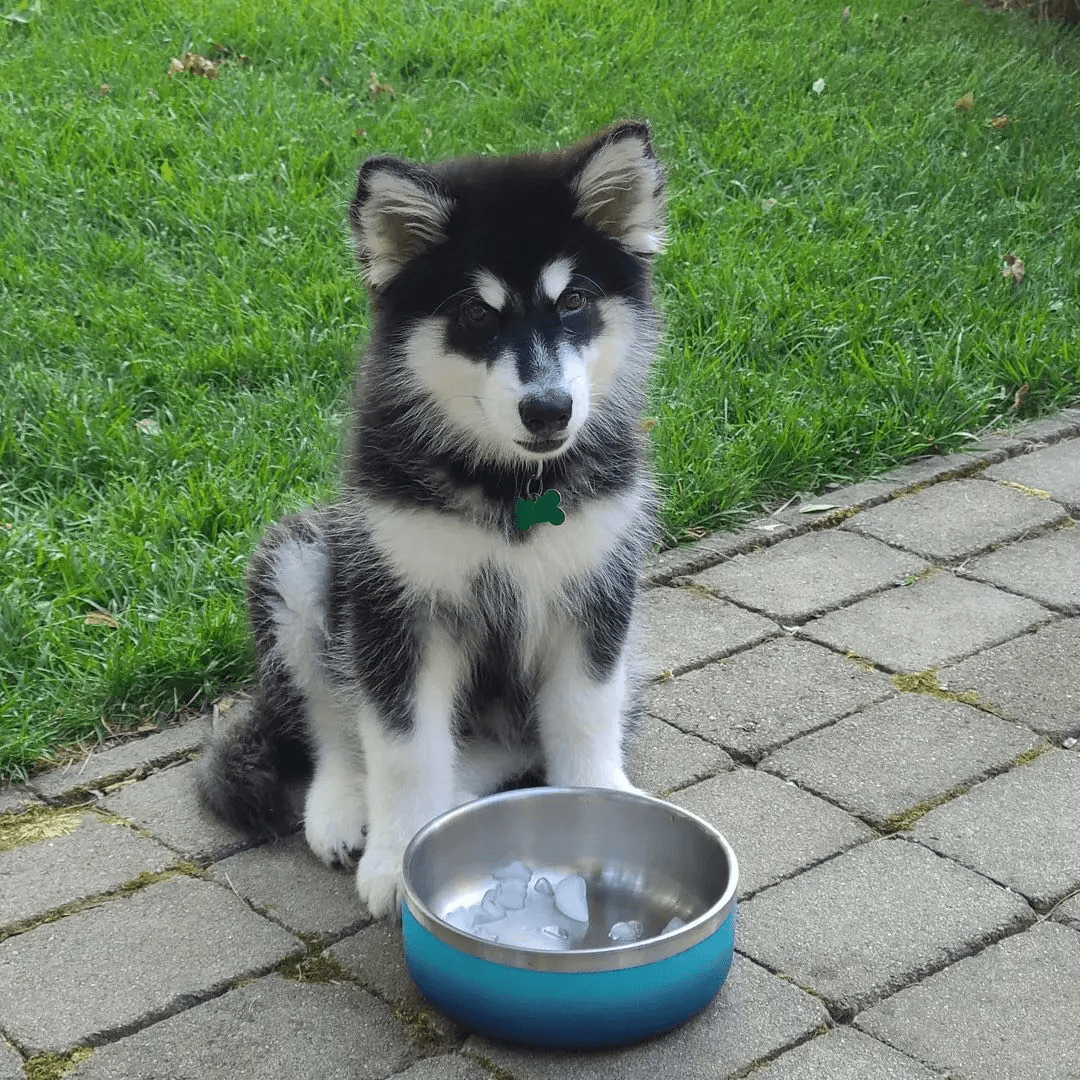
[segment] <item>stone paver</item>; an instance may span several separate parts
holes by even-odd
[[[951,692],[975,692],[982,703],[1041,732],[1060,739],[1080,736],[1080,681],[1076,678],[1080,653],[1080,619],[1055,623],[990,649],[940,672],[939,683]]]
[[[105,799],[102,805],[109,811],[133,822],[188,859],[203,861],[221,858],[251,846],[251,841],[206,813],[197,800],[194,784],[194,771],[197,765],[193,762],[166,769],[140,782],[127,785]]]
[[[827,724],[863,706],[881,700],[895,691],[887,677],[814,644],[785,636],[646,688],[646,709],[684,730],[691,730],[751,761],[789,740]]]
[[[694,735],[686,734],[669,724],[650,716],[645,716],[639,730],[632,734],[629,742],[627,773],[632,783],[647,792],[660,796],[721,771],[734,769],[734,763],[730,756],[718,747]]]
[[[912,672],[941,667],[979,650],[1016,636],[1052,618],[1051,613],[1028,599],[1007,594],[981,583],[964,580],[947,573],[938,573],[908,586],[892,589],[810,622],[800,632],[810,638],[840,650],[860,655],[891,671]]]
[[[0,943],[0,1029],[30,1053],[57,1052],[147,1023],[225,988],[231,981],[272,967],[283,958],[303,952],[302,942],[253,913],[230,892],[213,883],[180,876],[149,887],[136,894],[31,930]]]
[[[460,1037],[464,1034],[455,1022],[434,1012],[411,979],[404,961],[401,931],[399,927],[381,919],[338,943],[327,950],[327,956],[367,989],[411,1015],[424,1014],[429,1025],[441,1034],[450,1037]]]
[[[1007,765],[1041,742],[1030,730],[959,703],[920,694],[904,694],[842,720],[835,725],[792,742],[761,763],[762,767],[821,795],[879,827],[923,803]]]
[[[785,1053],[776,1061],[753,1073],[754,1080],[940,1080],[940,1076],[907,1056],[880,1042],[850,1028],[836,1028]]]
[[[965,575],[1029,597],[1047,606],[1072,615],[1080,614],[1080,528],[1073,525],[1055,530],[1041,537],[1004,547],[969,561],[961,569]]]
[[[1054,750],[979,786],[968,794],[935,809],[914,824],[912,836],[929,847],[1024,895],[1037,908],[1043,911],[1080,886],[1080,754]]]
[[[1026,487],[1047,492],[1055,499],[1063,503],[1074,513],[1080,512],[1080,439],[1070,439],[1026,455],[1022,455],[991,467],[986,471],[989,477],[1022,485]]]
[[[20,814],[31,808],[43,805],[28,788],[22,785],[2,785],[0,789],[0,818],[10,815]]]
[[[16,1051],[0,1039],[0,1080],[24,1080],[25,1074],[22,1067],[23,1061]]]
[[[492,1080],[492,1073],[469,1057],[462,1054],[449,1054],[443,1056],[426,1059],[399,1074],[395,1074],[394,1080]]]
[[[871,837],[871,829],[844,812],[782,780],[754,770],[740,769],[674,793],[670,801],[703,817],[730,841],[739,863],[739,893],[742,898]]]
[[[95,1050],[91,1057],[66,1075],[74,1080],[159,1080],[164,1077],[200,1080],[234,1080],[241,1076],[309,1080],[377,1080],[397,1074],[412,1056],[410,1042],[389,1008],[353,985],[292,982],[274,974],[164,1020],[115,1043]]]
[[[693,580],[721,597],[758,611],[785,624],[797,624],[827,610],[861,598],[926,569],[928,564],[918,556],[895,550],[882,543],[838,530],[830,530],[818,535],[812,532],[777,544],[765,550],[735,557],[695,576]]]
[[[1029,536],[1065,519],[1066,512],[1057,504],[1031,496],[1013,488],[974,479],[933,486],[859,513],[846,522],[844,528],[908,550],[936,562],[952,562],[976,554],[994,545]]]
[[[1071,896],[1060,904],[1054,911],[1053,916],[1056,920],[1079,931],[1080,931],[1080,891],[1075,895]]]
[[[862,845],[769,890],[741,905],[738,948],[754,959],[824,998],[836,1017],[845,1018],[932,971],[969,953],[973,948],[1029,924],[1036,916],[1020,897],[955,864],[905,840],[887,839]]]
[[[353,874],[340,869],[330,869],[312,854],[302,835],[298,834],[258,849],[239,853],[215,864],[212,869],[213,877],[233,889],[245,900],[293,932],[329,939],[354,931],[370,921],[371,916],[359,899]]]
[[[50,801],[66,796],[79,796],[102,791],[110,781],[141,769],[146,771],[196,751],[210,733],[211,725],[209,714],[193,720],[102,751],[94,751],[83,761],[58,768],[34,777],[30,787]]]
[[[0,927],[19,922],[82,898],[113,891],[141,874],[159,872],[177,861],[176,855],[153,841],[139,836],[131,829],[104,821],[100,816],[87,811],[69,834],[0,852]]]
[[[665,672],[676,672],[758,642],[778,632],[776,625],[767,619],[715,598],[683,588],[658,587],[644,591],[640,602],[645,633],[643,653],[645,675],[649,678],[659,677]]]
[[[516,1080],[654,1080],[658,1077],[677,1077],[681,1080],[713,1080],[730,1075],[806,1037],[829,1019],[821,1003],[736,954],[730,975],[718,995],[701,1013],[680,1028],[640,1044],[601,1053],[558,1052],[513,1047],[473,1036],[465,1048],[509,1071]]]
[[[1080,1015],[1080,932],[1052,923],[1045,923],[995,944],[891,998],[856,1018],[857,1026],[946,1074],[971,1080],[1074,1080],[1080,1079],[1080,1056],[1077,1052],[1077,1019]]]

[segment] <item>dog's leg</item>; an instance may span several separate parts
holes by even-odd
[[[315,693],[308,689],[307,718],[315,749],[316,763],[314,777],[306,793],[304,817],[305,836],[310,849],[328,865],[353,866],[363,848],[367,821],[366,778],[362,751],[358,734],[345,708],[326,691]]]
[[[313,852],[328,865],[353,863],[362,846],[366,819],[362,754],[354,725],[332,692],[323,661],[326,648],[326,607],[329,584],[329,559],[321,521],[315,515],[283,521],[269,530],[249,571],[249,600],[258,648],[285,666],[302,695],[308,742],[315,758],[315,773],[305,797],[304,823],[306,839]]]
[[[635,791],[624,771],[622,747],[630,678],[628,658],[624,651],[602,671],[589,670],[588,654],[578,634],[569,629],[560,635],[550,657],[549,671],[539,693],[540,738],[546,765],[546,779],[550,786],[588,786]]]
[[[356,874],[357,890],[375,917],[394,912],[401,898],[401,868],[405,848],[418,830],[429,821],[452,807],[455,800],[454,767],[455,748],[451,725],[454,700],[462,668],[461,650],[444,631],[432,630],[425,645],[414,692],[409,730],[393,730],[375,708],[361,710],[360,731],[367,765],[369,826],[366,846]]]

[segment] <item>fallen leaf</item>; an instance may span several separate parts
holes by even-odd
[[[808,504],[798,508],[800,513],[818,513],[843,508],[838,504]]]
[[[1016,256],[1011,254],[1006,254],[1003,258],[1003,267],[1002,274],[1004,278],[1011,279],[1012,286],[1017,288],[1023,280],[1025,275],[1025,266],[1023,260]]]
[[[1030,383],[1024,382],[1015,393],[1012,407],[1014,411],[1020,408],[1026,396],[1030,389]]]
[[[974,93],[969,91],[969,92],[957,100],[955,104],[955,107],[960,110],[968,110],[972,109],[974,100]]]
[[[329,78],[323,75],[319,76],[319,82],[326,86],[328,88],[332,89],[332,84]]]
[[[988,122],[988,125],[993,128],[999,130],[1004,128],[1009,123],[1009,117],[1004,114],[992,117]]]
[[[186,52],[181,60],[172,58],[167,74],[171,76],[183,71],[211,79],[217,78],[218,68],[212,61],[192,52]]]
[[[812,85],[813,93],[820,94],[825,90],[825,80],[822,78],[817,78]]]
[[[644,432],[649,432],[656,428],[658,420],[654,418],[645,418],[640,421],[639,428]]]
[[[117,620],[106,612],[99,610],[95,610],[88,613],[85,618],[85,624],[99,626],[97,625],[107,626],[113,628],[119,628],[120,624]]]
[[[99,88],[99,93],[102,95],[108,95],[111,91],[111,86],[106,83],[102,83]]]
[[[388,93],[392,96],[396,96],[392,85],[380,82],[377,73],[372,70],[369,85],[373,101],[379,93]]]
[[[845,7],[842,12],[842,21],[846,22],[850,21],[851,15],[850,7]]]

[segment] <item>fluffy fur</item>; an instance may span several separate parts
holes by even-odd
[[[374,328],[355,381],[353,428],[339,502],[283,521],[269,530],[250,563],[247,594],[260,674],[255,706],[245,721],[217,735],[204,755],[199,787],[205,804],[236,826],[266,836],[289,828],[285,785],[292,776],[310,776],[303,813],[307,842],[325,862],[347,864],[362,852],[355,875],[360,895],[375,915],[391,913],[399,901],[403,849],[422,824],[451,807],[531,774],[553,785],[630,788],[621,760],[624,735],[641,709],[634,610],[642,559],[655,540],[655,496],[647,470],[640,422],[645,381],[657,334],[649,262],[663,242],[663,177],[644,124],[625,121],[564,151],[499,159],[465,159],[424,166],[382,156],[363,163],[349,217],[357,257],[370,293]],[[514,501],[553,488],[560,493],[564,523],[515,527]]]

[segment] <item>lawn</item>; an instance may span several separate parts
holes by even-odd
[[[0,776],[16,776],[59,746],[150,721],[251,678],[241,587],[245,559],[268,520],[333,492],[348,378],[367,318],[342,225],[356,165],[369,152],[431,157],[562,145],[621,116],[647,117],[668,170],[672,242],[657,266],[666,330],[652,389],[650,416],[668,542],[731,526],[776,498],[870,475],[915,454],[962,447],[973,433],[1080,401],[1080,40],[1029,17],[949,0],[865,0],[849,10],[833,0],[665,0],[369,2],[328,0],[246,6],[215,0],[9,0],[0,33]],[[168,69],[189,50],[219,63],[216,79]],[[1018,286],[1001,274],[1004,255],[1021,257],[1027,274]]]

